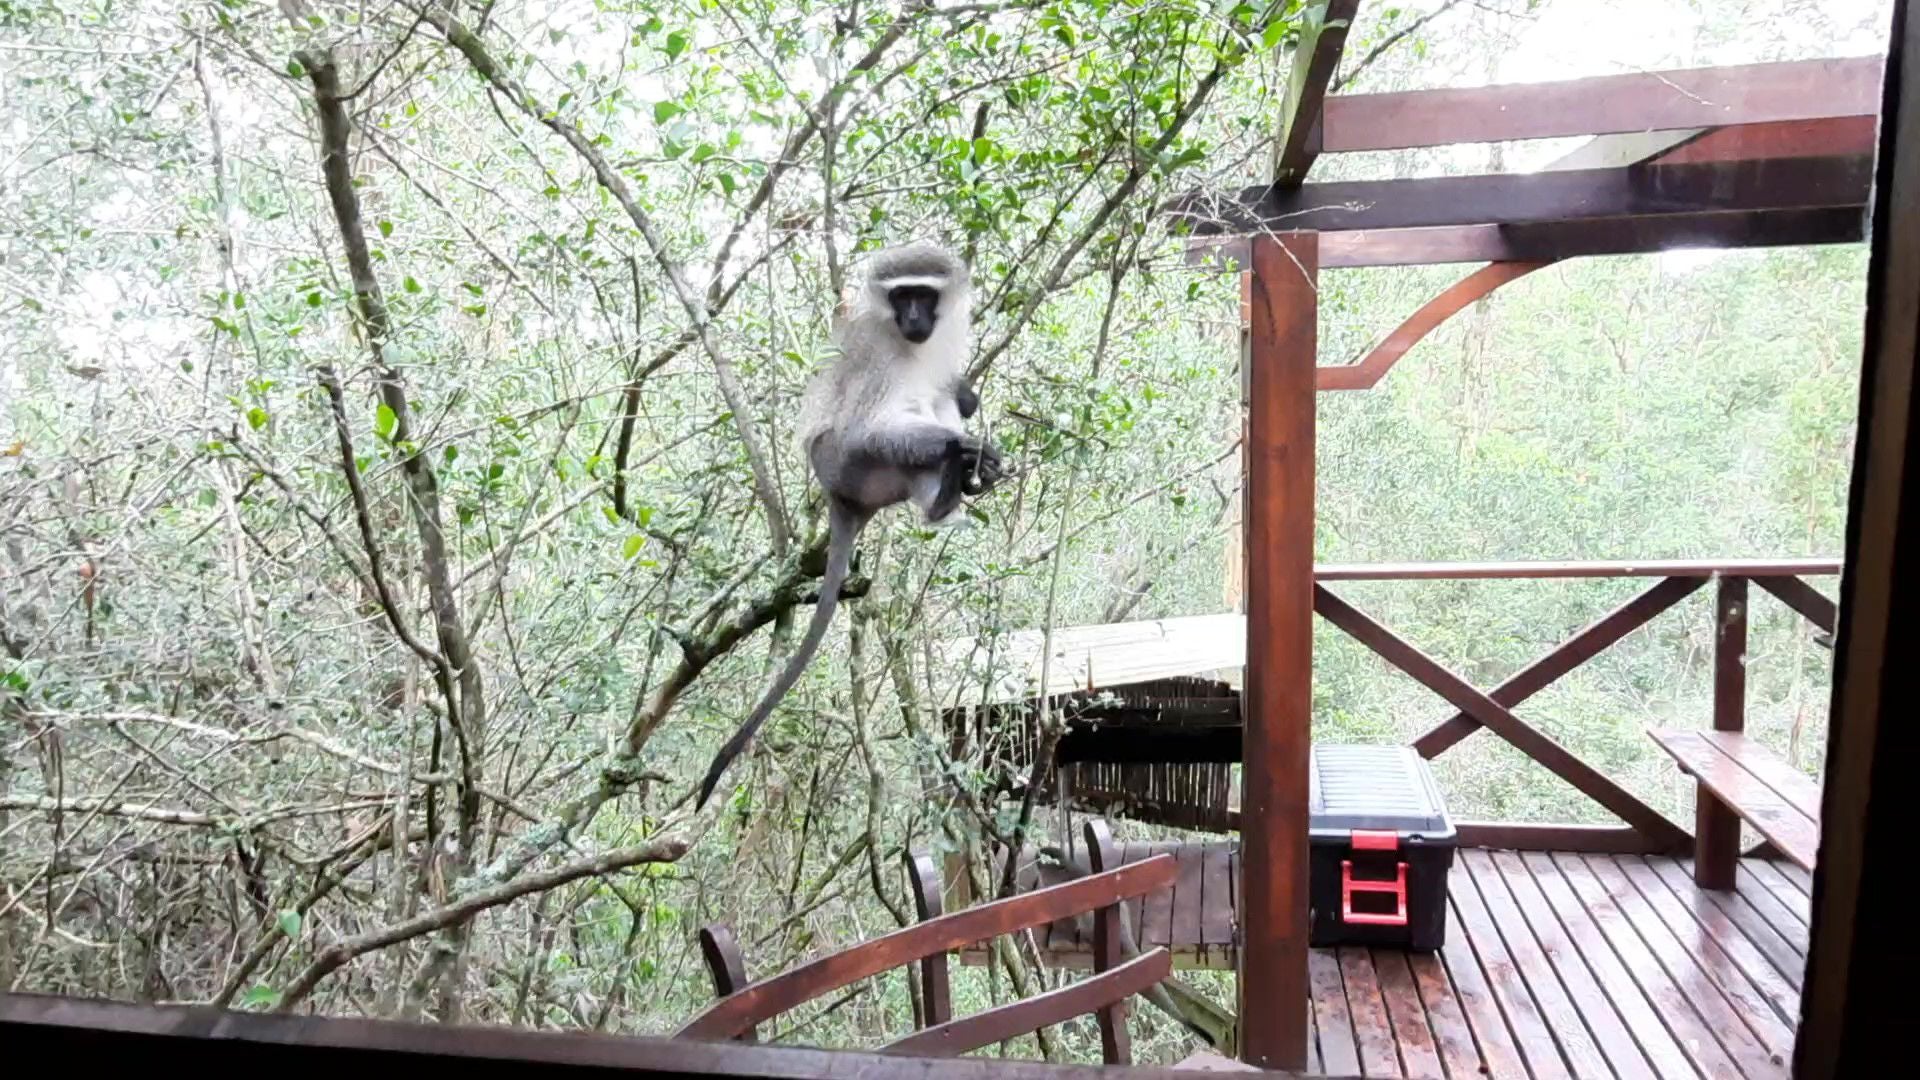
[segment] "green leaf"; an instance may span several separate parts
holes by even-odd
[[[647,541],[647,537],[643,534],[636,533],[628,537],[623,544],[623,558],[631,560],[642,550]]]
[[[306,298],[306,302],[309,307],[319,308],[323,303],[323,297],[319,291],[309,292]]]
[[[1271,50],[1277,48],[1290,28],[1290,24],[1285,19],[1277,18],[1267,26],[1262,37],[1262,44],[1264,49]]]
[[[297,938],[301,928],[301,917],[299,913],[291,909],[283,909],[277,914],[276,925],[281,932],[290,939]]]
[[[270,987],[263,985],[257,985],[249,989],[241,998],[239,1003],[243,1006],[263,1006],[269,1008],[277,1007],[281,999],[280,992]]]
[[[664,125],[675,117],[685,112],[684,107],[674,102],[662,100],[653,106],[653,114],[656,124]]]
[[[302,64],[296,59],[289,59],[285,69],[289,76],[297,79],[305,76],[305,70]]]
[[[390,237],[394,231],[394,227],[391,221],[383,219],[378,224],[378,228],[383,238]]]
[[[405,292],[413,294],[421,293],[422,289],[416,279],[409,275],[403,279],[403,288]]]
[[[452,444],[448,444],[444,449],[443,454],[443,459],[446,465],[452,465],[458,457],[458,449],[456,445]]]
[[[258,430],[266,425],[269,419],[268,412],[258,407],[252,407],[247,414],[247,419],[252,429]]]
[[[670,60],[676,58],[685,51],[689,43],[689,35],[683,31],[674,31],[668,35],[665,42],[664,49]]]
[[[383,402],[377,406],[375,427],[376,433],[383,440],[391,438],[397,426],[397,416],[393,409]]]

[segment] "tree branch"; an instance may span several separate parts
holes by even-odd
[[[323,171],[328,194],[342,239],[382,403],[394,414],[393,442],[411,493],[410,505],[421,547],[421,559],[439,644],[442,690],[448,705],[447,715],[460,759],[459,842],[463,860],[472,851],[479,814],[480,761],[485,737],[486,707],[481,669],[472,655],[452,579],[441,516],[438,479],[432,466],[413,444],[412,417],[402,371],[388,362],[384,349],[391,334],[390,321],[370,255],[348,155],[351,126],[331,54],[304,50],[298,57],[308,70],[320,119]],[[358,468],[352,457],[340,387],[330,368],[321,368],[321,381],[326,384],[345,458],[342,465],[359,501]],[[362,504],[358,503],[370,559],[376,549]]]
[[[1336,77],[1329,86],[1328,93],[1338,93],[1351,83],[1373,63],[1394,46],[1438,17],[1460,4],[1464,0],[1446,0],[1441,6],[1415,19],[1405,26],[1383,38],[1377,43],[1342,75]]]
[[[1221,53],[1213,68],[1204,76],[1176,114],[1168,128],[1147,150],[1135,152],[1121,183],[1106,198],[1087,223],[1056,258],[1023,303],[1016,317],[970,368],[969,378],[977,384],[1029,323],[1080,254],[1112,217],[1131,197],[1148,173],[1149,163],[1159,158],[1190,122],[1226,75],[1238,68],[1249,52],[1236,36]]]
[[[693,289],[681,265],[671,254],[657,225],[639,204],[623,178],[585,135],[560,115],[539,105],[509,73],[499,66],[476,35],[449,12],[439,7],[428,7],[426,17],[484,78],[526,115],[560,136],[588,165],[598,183],[617,201],[645,242],[691,322],[691,331],[711,360],[721,392],[731,410],[753,474],[755,491],[766,513],[774,551],[784,557],[790,545],[790,526],[772,473],[771,458],[753,422],[749,399],[732,363],[719,346],[711,330],[711,313],[705,299]]]
[[[468,922],[474,915],[532,893],[549,890],[584,877],[603,875],[635,865],[676,861],[685,854],[689,844],[679,838],[667,838],[606,852],[472,892],[454,902],[401,922],[336,942],[322,950],[284,993],[277,1011],[288,1012],[305,1000],[323,979],[353,959],[370,952]]]

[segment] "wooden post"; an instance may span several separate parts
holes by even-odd
[[[934,1027],[952,1019],[951,997],[946,953],[942,952],[927,956],[918,962],[924,1012],[922,1027]],[[918,919],[923,922],[943,915],[942,879],[930,855],[925,853],[909,853],[907,859],[908,876],[913,889]]]
[[[1239,976],[1242,1058],[1252,1065],[1272,1069],[1304,1069],[1307,1043],[1307,809],[1312,663],[1318,235],[1306,233],[1254,239],[1250,343],[1246,521],[1247,643],[1241,842],[1243,935]]]
[[[708,967],[717,998],[727,998],[749,985],[745,974],[743,957],[734,935],[724,925],[715,924],[700,928],[698,935],[701,952]],[[745,1042],[754,1042],[758,1038],[755,1029],[750,1027],[738,1038]]]
[[[1093,964],[1096,973],[1103,973],[1118,967],[1126,961],[1123,951],[1120,924],[1121,905],[1117,902],[1094,912]],[[1122,1000],[1100,1009],[1097,1014],[1105,1065],[1131,1065],[1130,1038],[1126,1021],[1126,1002]],[[1090,869],[1095,874],[1118,868],[1120,861],[1108,825],[1099,819],[1085,823],[1084,831]],[[1140,897],[1135,902],[1144,904],[1146,898]]]
[[[1801,1080],[1868,1075],[1911,1055],[1914,904],[1911,885],[1913,764],[1920,751],[1911,704],[1920,693],[1920,562],[1912,558],[1920,529],[1920,298],[1920,73],[1905,60],[1920,62],[1920,19],[1903,0],[1893,5],[1872,212],[1858,434],[1852,471],[1817,865],[1814,871],[1809,947],[1792,1075]]]
[[[1715,731],[1743,732],[1745,715],[1748,585],[1746,577],[1724,575],[1719,578],[1716,601],[1714,669],[1713,726]],[[1736,812],[1711,793],[1704,782],[1696,784],[1695,880],[1702,889],[1733,890],[1740,845],[1741,822]]]

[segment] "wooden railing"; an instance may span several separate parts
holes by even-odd
[[[1809,576],[1835,576],[1841,571],[1838,559],[1632,561],[1624,562],[1428,563],[1318,566],[1313,602],[1317,613],[1459,710],[1414,740],[1413,745],[1426,759],[1437,757],[1482,727],[1490,730],[1627,823],[1624,827],[1464,822],[1459,826],[1463,846],[1618,852],[1685,852],[1693,846],[1692,835],[1539,729],[1511,710],[1710,582],[1716,584],[1713,727],[1718,731],[1744,731],[1749,584],[1761,587],[1830,635],[1835,628],[1836,604],[1804,581]],[[1653,585],[1593,622],[1497,686],[1481,690],[1333,592],[1327,585],[1347,581],[1608,578],[1655,577]]]
[[[688,1076],[753,1077],[762,1080],[821,1080],[826,1077],[911,1075],[919,1080],[1084,1080],[1109,1073],[1104,1068],[991,1058],[932,1059],[847,1051],[565,1031],[233,1012],[206,1006],[146,1005],[0,992],[0,1043],[16,1061],[47,1060],[75,1066],[137,1062],[144,1073],[271,1075],[308,1071],[326,1075],[425,1075],[460,1069],[461,1075],[538,1076],[541,1080],[618,1075],[636,1080]],[[1167,1068],[1135,1067],[1112,1074],[1132,1080],[1177,1080],[1191,1074]]]
[[[713,925],[701,930],[701,946],[720,1000],[680,1029],[677,1038],[753,1041],[759,1024],[861,980],[920,961],[925,1011],[922,1029],[880,1048],[882,1053],[939,1057],[954,1056],[1091,1013],[1097,1016],[1107,1064],[1131,1063],[1125,1020],[1125,1000],[1169,977],[1172,956],[1162,947],[1123,961],[1119,928],[1120,902],[1170,887],[1175,879],[1175,859],[1163,855],[1107,869],[1072,881],[949,914],[940,913],[938,877],[929,861],[913,868],[922,922],[749,984],[745,981],[745,962],[730,931]],[[945,954],[998,935],[1015,933],[1092,912],[1096,934],[1094,975],[1050,992],[960,1018],[952,1018]],[[1104,822],[1087,823],[1089,850],[1105,835]]]

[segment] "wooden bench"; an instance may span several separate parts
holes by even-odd
[[[1730,889],[1734,886],[1739,846],[1739,821],[1748,821],[1778,853],[1811,872],[1819,845],[1820,786],[1753,739],[1737,732],[1654,729],[1649,734],[1698,784],[1697,793],[1694,867],[1696,882],[1703,888]]]
[[[1169,950],[1160,947],[1124,961],[1118,928],[1121,902],[1168,888],[1176,878],[1175,858],[1161,855],[1060,884],[947,914],[921,909],[921,922],[752,983],[746,981],[744,959],[729,929],[712,924],[699,931],[702,951],[720,1000],[685,1025],[675,1037],[715,1040],[755,1040],[757,1026],[794,1008],[868,978],[919,962],[924,1014],[920,1029],[879,1049],[884,1053],[940,1057],[955,1056],[1089,1014],[1097,1016],[1106,1064],[1132,1063],[1125,1017],[1125,1000],[1165,980],[1172,973]],[[1092,912],[1097,936],[1093,976],[1040,995],[956,1019],[952,1017],[946,954],[999,935],[1017,933]],[[1089,822],[1088,843],[1104,832],[1104,823]],[[929,862],[913,870],[923,875],[932,871]]]

